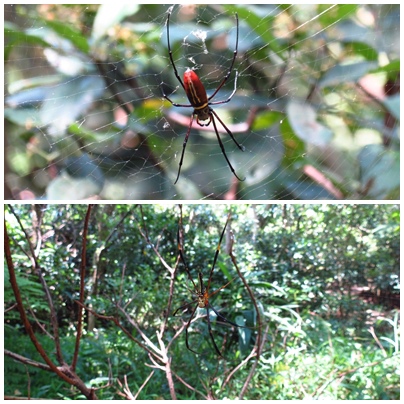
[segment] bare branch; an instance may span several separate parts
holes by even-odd
[[[18,307],[20,317],[25,329],[37,351],[41,356],[52,371],[63,380],[79,389],[88,399],[97,399],[93,388],[88,388],[85,384],[71,369],[66,363],[62,363],[62,365],[57,367],[51,360],[42,346],[37,339],[30,323],[27,317],[16,278],[14,264],[12,258],[10,246],[10,240],[7,231],[7,226],[5,222],[4,229],[5,256],[9,273],[9,278]]]
[[[152,351],[145,345],[137,339],[132,336],[131,332],[126,329],[115,316],[110,316],[102,315],[91,309],[78,301],[75,302],[98,318],[103,320],[112,321],[118,327],[133,341],[137,344],[143,349],[145,349],[148,353],[156,356],[156,354]],[[155,347],[158,350],[154,345],[150,342],[151,346]]]
[[[249,286],[239,268],[235,257],[233,253],[232,247],[234,238],[232,233],[230,230],[230,244],[228,248],[228,253],[233,263],[233,264],[237,271],[238,275],[242,281],[248,292],[255,308],[257,317],[258,329],[257,338],[256,342],[255,347],[257,354],[257,362],[260,356],[261,338],[262,325],[261,320],[260,311],[256,300],[253,292]]]
[[[50,309],[51,317],[51,323],[53,331],[53,338],[55,342],[55,346],[56,356],[60,365],[64,364],[64,361],[60,343],[59,334],[59,329],[57,319],[57,315],[56,311],[50,291],[46,281],[42,273],[42,268],[39,262],[37,255],[39,251],[36,254],[34,247],[31,242],[29,236],[22,223],[19,217],[16,213],[11,205],[8,206],[10,210],[16,218],[18,222],[20,227],[24,234],[29,247],[30,253],[31,253],[30,258],[35,273],[38,277],[41,283],[43,289]],[[36,226],[37,236],[37,240],[41,239],[40,231],[38,223],[41,220],[38,220]],[[39,240],[36,244],[40,245]],[[35,215],[37,212],[35,209]]]
[[[142,384],[133,398],[135,401],[139,395],[141,391],[146,385],[153,375],[155,371],[153,370],[146,379],[143,384]],[[125,382],[126,384],[126,380],[125,378]]]
[[[183,379],[174,372],[173,371],[173,375],[184,385],[192,391],[193,391],[197,393],[203,397],[206,400],[209,398],[200,391],[196,389],[183,380]]]
[[[140,233],[153,250],[157,256],[160,260],[160,261],[167,270],[171,273],[175,271],[175,267],[174,269],[167,263],[153,244],[150,240],[147,232],[146,226],[145,228],[146,230],[144,232],[142,229],[139,222],[135,217],[136,223],[137,221],[139,231]],[[143,218],[143,214],[142,207],[140,204],[141,215],[143,223],[144,223]]]
[[[87,237],[89,221],[93,205],[89,204],[85,218],[83,229],[82,244],[81,264],[80,287],[80,294],[79,299],[80,303],[84,304],[84,300],[86,263],[86,253]],[[81,306],[78,311],[77,332],[75,347],[71,368],[75,370],[77,363],[79,351],[82,332],[83,322],[83,311]]]
[[[160,357],[162,356],[162,352],[161,351],[146,335],[143,331],[138,323],[124,310],[121,307],[117,306],[118,308],[124,315],[130,324],[136,329],[148,346],[152,348]],[[151,351],[147,349],[149,353],[153,352]],[[103,316],[98,315],[97,314],[100,318]],[[143,348],[144,347],[146,346],[142,344]],[[152,355],[156,356],[155,354]]]
[[[31,359],[10,351],[6,349],[4,349],[4,355],[8,356],[20,362],[40,369],[48,371],[52,371],[52,370],[48,365],[35,361]]]

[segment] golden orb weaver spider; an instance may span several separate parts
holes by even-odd
[[[207,126],[212,123],[220,147],[230,169],[236,178],[240,181],[244,181],[245,178],[241,179],[236,173],[227,156],[221,139],[219,135],[215,119],[216,118],[229,135],[233,141],[242,152],[246,149],[239,144],[232,133],[217,114],[210,106],[228,103],[231,100],[237,89],[237,72],[236,70],[235,85],[234,90],[226,100],[218,101],[211,101],[227,81],[232,72],[235,61],[238,51],[239,27],[238,13],[235,14],[237,26],[236,37],[236,44],[231,64],[229,69],[226,75],[212,95],[208,97],[204,86],[195,72],[188,68],[184,73],[182,82],[173,59],[173,56],[170,44],[169,29],[171,10],[169,10],[167,20],[167,41],[170,61],[174,71],[175,76],[183,88],[186,94],[190,104],[181,104],[175,103],[163,92],[163,97],[169,101],[174,107],[190,107],[194,108],[191,117],[187,132],[184,139],[181,157],[180,159],[177,177],[174,183],[175,185],[179,178],[184,157],[186,147],[194,119],[196,115],[196,122],[201,126]]]
[[[211,293],[210,292],[210,287],[213,274],[219,253],[223,237],[231,215],[229,212],[226,223],[221,234],[220,239],[215,254],[209,276],[207,286],[205,287],[202,274],[199,270],[198,277],[199,284],[197,285],[191,276],[190,271],[184,256],[183,249],[180,238],[180,226],[182,229],[182,210],[181,208],[180,223],[177,234],[177,240],[180,257],[188,277],[192,284],[194,289],[192,292],[196,295],[196,299],[180,307],[174,312],[174,316],[179,312],[187,308],[196,303],[192,311],[189,319],[185,327],[186,341],[186,345],[187,349],[197,354],[200,354],[189,347],[188,329],[198,307],[206,309],[207,317],[207,322],[209,334],[214,347],[218,355],[223,358],[223,357],[214,339],[211,324],[209,309],[210,309],[222,320],[238,328],[249,328],[237,324],[229,320],[221,314],[210,304],[209,299],[230,284],[235,278],[234,278],[218,289]]]

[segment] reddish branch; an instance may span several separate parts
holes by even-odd
[[[10,240],[7,231],[7,226],[5,222],[4,228],[5,256],[9,273],[9,277],[11,285],[18,307],[19,314],[26,331],[37,351],[41,356],[51,371],[52,371],[63,380],[77,388],[89,399],[97,399],[93,388],[88,388],[85,384],[66,362],[65,363],[61,355],[60,341],[55,338],[55,344],[56,352],[60,352],[57,356],[59,363],[59,367],[54,364],[41,344],[38,340],[30,323],[27,317],[25,309],[16,277],[14,263],[12,257],[10,246]],[[27,240],[32,255],[31,258],[35,264],[36,272],[40,279],[51,308],[53,307],[53,303],[50,297],[49,289],[43,279],[40,266],[31,243],[25,230],[22,226],[21,222],[18,220]],[[19,355],[16,357],[14,353],[14,358],[19,360],[23,363],[30,364],[30,360]],[[53,328],[57,330],[57,325],[54,324],[54,318],[52,318]],[[10,210],[15,214],[11,206]]]
[[[33,220],[35,223],[34,227],[36,232],[35,236],[37,245],[34,249],[33,244],[19,217],[13,209],[12,205],[7,205],[16,219],[27,241],[29,249],[29,253],[24,251],[27,256],[30,260],[33,268],[34,273],[38,276],[45,294],[51,314],[51,324],[53,331],[53,338],[55,341],[55,346],[56,356],[59,362],[63,364],[63,358],[60,346],[59,332],[57,319],[57,315],[50,292],[45,279],[43,276],[41,267],[37,256],[39,254],[42,237],[39,224],[41,220],[39,216],[44,208],[44,205],[40,205],[42,209],[40,209],[35,205],[36,210],[33,210]],[[39,328],[42,328],[41,324]]]
[[[343,199],[343,193],[337,188],[334,185],[325,175],[312,165],[305,165],[303,168],[303,173],[309,177],[315,182],[317,183],[325,189],[337,199]]]
[[[259,109],[257,107],[253,107],[249,112],[245,122],[240,123],[236,124],[228,124],[227,126],[229,130],[233,133],[244,133],[249,131],[255,119],[257,113]],[[189,126],[189,116],[185,116],[173,110],[168,110],[167,116],[170,120],[183,126]],[[202,131],[208,131],[212,132],[212,128],[198,125],[195,120],[192,124],[191,129]],[[224,128],[218,127],[218,132],[223,134],[227,133]]]

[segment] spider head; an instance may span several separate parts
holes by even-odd
[[[208,298],[207,293],[203,293],[198,295],[198,306],[199,308],[203,308],[207,307],[208,303]]]
[[[202,126],[207,126],[211,123],[212,117],[209,106],[206,106],[202,109],[196,109],[194,110],[194,114],[196,114],[197,118],[196,120],[199,125]]]

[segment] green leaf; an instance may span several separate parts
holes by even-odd
[[[270,29],[273,25],[275,19],[276,13],[269,13],[266,7],[250,5],[247,7],[229,5],[224,7],[231,12],[237,12],[239,17],[240,23],[244,23],[249,25],[254,32],[259,35],[262,41],[267,44],[270,49],[275,52],[280,52],[280,49],[277,38],[272,34],[272,30]]]
[[[369,44],[362,42],[356,41],[358,42],[354,42],[346,43],[346,47],[351,49],[347,49],[351,55],[352,54],[356,54],[362,56],[367,60],[371,60],[376,61],[378,60],[378,53],[373,47],[369,46]]]
[[[50,182],[47,188],[46,195],[47,199],[56,200],[68,200],[66,199],[76,200],[85,199],[98,194],[102,189],[99,184],[90,177],[84,178],[74,178],[66,173],[64,173]]]
[[[318,84],[321,88],[327,87],[331,87],[351,82],[355,82],[374,69],[378,66],[378,62],[372,62],[364,61],[366,62],[361,62],[346,64],[344,65],[338,64],[333,67],[327,71],[319,81]]]
[[[362,181],[361,179],[363,190],[369,187],[368,196],[372,198],[384,198],[398,188],[400,184],[400,156],[399,151],[387,150],[381,145],[370,145],[363,148],[360,152],[358,158],[362,174]]]
[[[324,146],[329,143],[332,137],[332,131],[317,121],[317,111],[308,103],[302,103],[294,101],[288,102],[287,109],[286,107],[289,123],[298,137],[308,143],[318,146]]]
[[[51,47],[51,44],[39,36],[33,34],[29,34],[19,30],[13,25],[5,22],[4,35],[5,40],[4,53],[4,59],[8,61],[10,53],[14,48],[14,47],[20,43],[24,43],[25,45],[29,44],[46,48],[47,47]]]
[[[128,16],[132,15],[138,12],[140,6],[134,2],[121,2],[115,3],[111,2],[102,4],[99,8],[94,22],[92,34],[92,40],[95,42],[101,39],[107,32],[110,28],[119,23]]]
[[[397,120],[400,120],[400,96],[401,95],[397,94],[396,95],[389,97],[385,97],[382,101],[383,104]]]
[[[359,6],[355,4],[340,4],[334,5],[334,7],[330,9],[330,4],[325,5],[319,5],[318,12],[321,13],[326,10],[328,11],[321,15],[319,19],[323,26],[328,26],[340,21],[340,20],[349,18],[353,14],[355,13]]]
[[[78,31],[74,29],[70,26],[64,22],[53,20],[47,20],[43,22],[54,31],[61,37],[66,39],[76,46],[79,50],[85,53],[89,53],[90,47],[88,43],[86,38]]]
[[[57,88],[52,90],[52,97],[47,98],[42,105],[40,112],[41,121],[49,127],[49,134],[57,137],[64,136],[67,127],[79,117],[84,115],[93,101],[100,97],[104,90],[104,83],[101,77],[95,76],[80,76],[73,79],[70,79],[64,83],[60,84]]]

